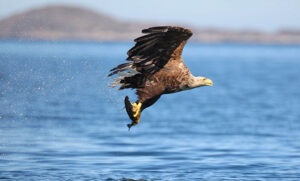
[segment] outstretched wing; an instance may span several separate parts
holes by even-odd
[[[110,75],[121,72],[125,69],[123,68],[130,64],[133,69],[138,72],[144,75],[148,73],[152,74],[163,68],[168,61],[172,59],[177,59],[181,58],[182,51],[184,46],[186,42],[192,35],[191,30],[180,27],[170,26],[160,26],[156,27],[152,27],[147,29],[142,30],[142,33],[148,34],[137,38],[134,40],[137,44],[127,52],[128,56],[127,60],[133,63],[126,63],[120,65],[114,69],[112,69],[112,73]]]

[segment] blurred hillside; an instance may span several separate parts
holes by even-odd
[[[36,40],[63,40],[96,41],[130,41],[136,37],[141,35],[141,29],[156,25],[162,25],[157,23],[137,22],[130,22],[122,21],[101,13],[79,7],[63,6],[48,6],[43,8],[30,10],[25,12],[8,17],[4,19],[0,20],[0,39],[13,39]],[[184,26],[192,29],[194,33],[192,40],[194,41],[210,43],[228,42],[251,43],[267,43],[290,44],[300,44],[300,31],[292,30],[283,30],[276,33],[268,33],[250,30],[248,31],[237,31],[214,29],[197,28],[183,25]]]

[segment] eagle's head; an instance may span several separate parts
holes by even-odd
[[[193,79],[194,80],[190,81],[190,85],[188,85],[192,88],[194,88],[204,86],[211,86],[213,85],[213,81],[205,77],[193,77]]]

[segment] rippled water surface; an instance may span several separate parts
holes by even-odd
[[[126,51],[133,45],[129,43],[58,43],[1,41],[0,46],[0,178],[15,180],[125,180],[129,179],[162,180],[300,180],[300,46],[258,45],[223,45],[189,44],[184,51],[184,59],[193,74],[205,76],[214,81],[214,87],[206,87],[164,96],[155,104],[143,112],[140,124],[128,131],[126,124],[130,122],[124,109],[123,100],[126,94],[135,99],[133,91],[118,91],[107,86],[111,80],[106,76],[110,68],[122,62],[126,57]]]

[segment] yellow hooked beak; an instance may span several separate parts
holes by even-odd
[[[213,81],[209,79],[206,78],[204,81],[204,84],[207,86],[213,86]]]

